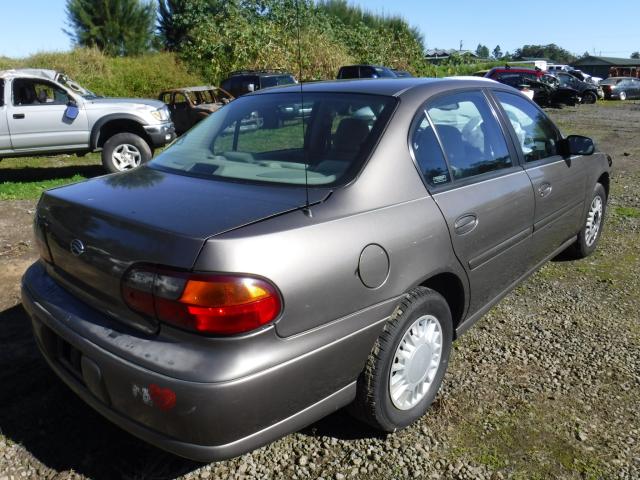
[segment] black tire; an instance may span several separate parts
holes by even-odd
[[[365,367],[358,380],[356,399],[348,409],[355,417],[377,429],[388,432],[392,432],[410,425],[424,414],[436,396],[447,368],[452,343],[453,333],[452,319],[449,307],[446,301],[439,293],[424,287],[418,287],[406,295],[385,325],[368,358]],[[415,322],[427,315],[433,316],[440,325],[442,342],[439,364],[428,388],[419,401],[412,408],[400,409],[395,405],[390,392],[390,374],[398,348],[405,334]]]
[[[597,99],[597,94],[591,91],[586,91],[588,92],[585,92],[582,98],[582,103],[587,104],[592,104],[596,103]]]
[[[103,167],[110,173],[118,172],[135,168],[149,161],[152,157],[152,150],[146,141],[135,133],[118,133],[109,138],[105,143],[101,154]],[[131,151],[132,162],[129,164],[125,162],[118,163],[118,159],[114,157],[114,152],[127,148],[126,154]]]
[[[606,192],[602,184],[598,183],[595,186],[590,200],[588,209],[575,243],[569,248],[573,258],[578,259],[584,258],[590,255],[595,251],[603,230],[605,218],[607,202]],[[590,238],[590,222],[595,221],[591,217],[593,209],[598,197],[601,204],[601,213],[598,214],[599,217],[598,228],[594,238]]]

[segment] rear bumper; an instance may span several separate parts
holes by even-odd
[[[172,343],[161,336],[147,336],[130,331],[76,299],[55,283],[40,264],[36,263],[24,274],[22,290],[23,304],[31,319],[37,344],[49,365],[66,384],[94,409],[125,430],[152,444],[181,456],[200,461],[222,460],[245,453],[310,424],[352,401],[355,395],[355,380],[380,329],[382,320],[355,331],[351,334],[279,364],[233,380],[214,382],[200,382],[165,373],[167,362],[180,362],[179,350],[172,356]],[[109,346],[119,345],[123,350],[134,350],[149,342],[163,343],[157,369],[131,361]],[[247,349],[240,356],[237,350],[246,348],[238,341],[238,348],[229,351],[239,360],[259,362],[266,355]],[[200,360],[210,366],[218,365],[220,360],[212,353],[210,361]],[[88,332],[104,336],[105,342],[95,341]],[[274,346],[288,344],[281,339],[274,342]],[[194,371],[203,365],[193,365]]]
[[[148,136],[150,137],[153,147],[161,147],[168,143],[172,142],[176,137],[176,133],[173,122],[168,122],[163,124],[157,125],[149,125],[143,126]]]

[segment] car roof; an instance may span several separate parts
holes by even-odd
[[[252,93],[249,95],[261,95],[273,93],[297,93],[301,91],[308,93],[321,92],[344,93],[356,93],[373,94],[389,96],[399,96],[413,88],[434,86],[434,90],[448,83],[458,88],[471,87],[486,87],[488,83],[492,85],[498,84],[494,80],[478,77],[452,77],[438,78],[416,77],[402,77],[400,78],[365,79],[354,79],[323,81],[306,83],[262,89]]]
[[[384,68],[392,70],[394,70],[392,68],[384,66],[385,65],[371,64],[354,64],[350,65],[345,65],[340,67],[340,68],[359,67],[365,67]]]
[[[4,70],[0,71],[0,78],[4,79],[8,79],[18,77],[25,77],[38,78],[50,80],[55,80],[58,73],[57,71],[49,69],[43,69],[26,68],[22,69],[14,69]]]
[[[219,89],[219,87],[211,86],[196,86],[192,87],[183,87],[164,90],[161,92],[164,93],[182,92],[186,91],[190,92],[203,91],[207,91],[212,90]]]
[[[495,67],[488,71],[490,72],[488,73],[499,72],[525,73],[541,74],[543,71],[538,69],[522,67]]]

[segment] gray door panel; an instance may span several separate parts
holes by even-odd
[[[74,119],[68,118],[65,114],[67,107],[66,103],[70,96],[62,87],[54,83],[39,79],[17,78],[10,81],[11,95],[7,95],[7,119],[13,147],[15,151],[48,148],[71,148],[88,146],[89,140],[89,134],[87,114],[82,104],[78,104],[78,116]]]
[[[8,125],[6,116],[7,116],[7,106],[0,106],[0,151],[6,151],[11,150],[11,141],[9,133]]]
[[[534,187],[536,201],[534,220],[534,240],[532,253],[534,261],[539,261],[564,242],[577,234],[581,220],[585,197],[586,187],[586,177],[583,157],[575,157],[567,160],[558,156],[552,158],[551,162],[536,166],[530,164],[526,170]]]
[[[13,146],[15,150],[43,147],[58,147],[88,145],[89,139],[88,125],[86,112],[83,108],[79,108],[79,114],[73,121],[65,117],[66,105],[32,105],[30,106],[12,106],[9,110],[7,115]]]
[[[534,198],[530,180],[524,171],[520,170],[499,177],[436,194],[434,198],[445,217],[450,231],[455,252],[468,274],[471,286],[471,297],[469,314],[472,314],[496,296],[531,267],[528,254],[531,247],[532,220],[534,213]]]

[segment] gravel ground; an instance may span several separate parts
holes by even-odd
[[[583,261],[552,261],[507,297],[456,343],[443,388],[427,415],[409,429],[382,437],[340,412],[268,446],[234,460],[207,465],[185,461],[140,442],[102,419],[53,376],[36,352],[22,307],[17,306],[17,272],[34,257],[28,233],[28,215],[33,202],[0,202],[0,274],[0,426],[0,480],[90,478],[100,479],[213,478],[320,478],[327,479],[375,478],[494,479],[570,478],[640,479],[640,423],[637,418],[640,395],[639,325],[640,289],[640,149],[636,139],[640,123],[640,105],[630,102],[624,105],[616,103],[550,111],[566,133],[585,133],[597,139],[602,149],[613,154],[616,167],[605,233],[597,253]],[[7,234],[8,217],[14,233]]]

